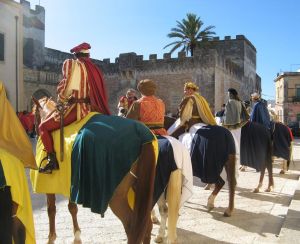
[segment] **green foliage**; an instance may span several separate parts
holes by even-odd
[[[185,19],[182,19],[182,21],[176,21],[177,23],[176,27],[171,29],[171,32],[167,36],[170,38],[177,38],[177,40],[165,46],[164,49],[168,47],[173,46],[169,53],[172,53],[179,48],[182,49],[179,51],[184,51],[188,54],[190,52],[192,57],[194,52],[195,48],[200,47],[207,46],[209,39],[210,41],[215,34],[212,30],[216,27],[211,25],[207,27],[203,28],[203,23],[200,19],[196,14],[188,13]]]

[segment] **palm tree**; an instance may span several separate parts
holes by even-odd
[[[192,57],[194,52],[195,48],[200,47],[208,43],[207,41],[212,39],[213,35],[215,35],[215,31],[211,31],[216,27],[211,25],[201,30],[203,23],[200,19],[196,14],[188,13],[186,19],[182,19],[183,22],[177,21],[177,27],[171,29],[171,32],[167,36],[170,38],[179,38],[179,40],[173,42],[165,46],[164,49],[170,46],[174,46],[170,51],[171,54],[178,48],[182,47],[181,51],[185,51],[187,54],[190,52]]]

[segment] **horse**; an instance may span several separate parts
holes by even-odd
[[[1,243],[12,243],[12,242],[20,244],[31,243],[35,243],[35,236],[34,231],[32,210],[29,191],[23,163],[11,154],[4,150],[0,149],[0,237]]]
[[[234,140],[228,130],[219,126],[208,126],[204,125],[191,128],[186,138],[181,138],[180,141],[186,146],[190,153],[192,162],[193,171],[193,175],[201,179],[204,183],[215,184],[215,187],[208,199],[207,206],[209,212],[214,208],[214,202],[217,195],[224,185],[225,183],[220,176],[224,167],[227,174],[227,179],[229,183],[229,204],[223,215],[227,217],[231,216],[234,209],[234,198],[236,181],[235,178],[235,155]],[[219,162],[214,162],[212,169],[205,161],[209,159],[206,157],[214,155],[218,155],[222,154],[222,158]],[[176,119],[165,115],[165,120],[164,127],[168,129],[176,123]],[[231,146],[224,152],[220,152],[220,140],[227,144]],[[193,136],[196,139],[193,144],[190,143]],[[202,142],[208,146],[203,146]],[[167,131],[170,133],[173,131],[169,130]],[[206,141],[210,142],[206,144]]]
[[[155,170],[155,164],[157,155],[156,151],[157,143],[149,130],[145,126],[141,126],[139,123],[115,116],[108,116],[95,113],[91,114],[75,125],[72,124],[64,128],[65,136],[70,136],[64,142],[64,148],[76,147],[80,147],[82,142],[91,142],[91,138],[99,141],[103,144],[92,143],[95,147],[96,151],[104,150],[111,146],[110,142],[113,140],[117,148],[128,148],[129,144],[123,137],[126,137],[130,131],[136,131],[133,141],[131,145],[135,154],[128,156],[116,153],[109,156],[120,156],[119,160],[126,161],[127,165],[123,167],[121,172],[116,172],[118,180],[114,183],[115,189],[111,191],[108,198],[108,202],[100,206],[95,206],[93,202],[87,206],[85,200],[86,195],[81,187],[83,175],[78,179],[79,167],[82,167],[81,162],[85,162],[84,166],[89,166],[83,157],[77,155],[82,161],[79,160],[73,155],[75,150],[71,152],[66,150],[64,162],[60,162],[60,169],[49,175],[41,174],[36,171],[31,173],[31,181],[36,192],[43,193],[47,193],[47,200],[49,223],[49,242],[53,242],[56,238],[55,221],[55,215],[56,211],[55,202],[55,193],[61,193],[59,188],[56,192],[51,192],[50,185],[55,183],[55,177],[59,177],[64,169],[72,171],[71,178],[64,182],[66,191],[63,194],[70,197],[69,204],[69,210],[72,216],[75,238],[75,242],[80,240],[80,229],[77,220],[77,204],[82,204],[86,207],[91,208],[91,212],[97,212],[103,215],[108,205],[113,212],[122,222],[128,239],[128,243],[150,243],[152,225],[150,218],[150,213],[152,206]],[[42,115],[48,108],[57,106],[52,100],[47,98],[43,98],[37,107],[37,112],[43,121]],[[47,190],[38,189],[39,181],[39,177],[49,184]],[[42,152],[42,146],[39,140],[37,147],[37,157],[41,156]],[[129,204],[128,195],[131,191],[135,192],[131,205]],[[49,109],[50,113],[45,113],[46,117],[53,113],[53,109]],[[52,135],[57,137],[59,133],[56,130]],[[95,182],[91,189],[98,189]],[[97,166],[99,159],[93,162]],[[101,133],[95,132],[101,128]],[[123,141],[115,139],[122,137]],[[99,193],[95,191],[96,196],[98,197]],[[79,128],[72,128],[72,126],[78,126]],[[55,148],[59,147],[54,143]],[[115,172],[112,167],[111,172]],[[77,136],[73,133],[78,132]]]
[[[289,165],[290,160],[290,156],[291,144],[292,138],[288,129],[285,125],[279,122],[271,121],[270,126],[271,128],[269,129],[260,124],[253,122],[247,122],[241,129],[241,142],[240,146],[241,152],[241,165],[251,167],[255,169],[259,172],[260,170],[260,175],[259,182],[257,186],[252,192],[256,193],[260,192],[263,182],[265,171],[267,168],[268,172],[269,182],[268,186],[265,190],[266,192],[270,192],[274,189],[273,170],[273,162],[275,158],[283,158],[283,169],[280,173],[284,173],[286,169],[285,164]]]
[[[39,124],[51,116],[56,110],[56,102],[50,97],[43,97],[37,101],[33,96],[32,98],[34,103],[33,108],[34,113],[35,129],[36,134],[39,135],[39,131],[38,128]],[[57,239],[55,223],[56,209],[56,198],[54,193],[46,193],[47,205],[47,210],[49,221],[49,227],[48,242],[52,243]],[[78,209],[77,205],[70,201],[69,201],[68,205],[68,209],[71,215],[73,224],[74,238],[74,242],[80,242],[80,236],[81,232],[79,226],[77,218]]]
[[[261,171],[258,186],[252,191],[257,194],[261,189],[266,168],[268,170],[269,182],[267,189],[264,191],[268,192],[272,191],[274,186],[273,173],[272,162],[273,164],[272,151],[273,149],[270,131],[265,127],[258,123],[254,122],[247,121],[240,129],[230,130],[234,138],[236,151],[236,172],[240,163],[243,167],[248,166],[252,168],[255,168],[257,172]],[[210,189],[210,183],[206,188],[206,190]],[[172,120],[172,118],[168,118],[169,122]],[[223,124],[217,124],[220,126]],[[173,117],[173,122],[175,120]]]
[[[157,235],[154,241],[158,243],[163,242],[165,237],[166,227],[166,223],[168,219],[168,228],[167,239],[168,243],[176,243],[177,239],[176,227],[179,214],[178,213],[181,206],[191,197],[193,190],[193,182],[191,160],[188,150],[175,138],[168,136],[158,136],[159,151],[154,186],[153,207],[157,202],[161,218],[160,227]],[[155,224],[159,222],[153,210],[152,212],[152,219]]]
[[[272,156],[275,158],[282,159],[282,168],[280,172],[280,174],[285,174],[289,167],[291,159],[291,154],[293,137],[291,132],[288,126],[287,126],[282,123],[278,122],[277,123],[275,119],[271,124],[271,134],[273,146]]]

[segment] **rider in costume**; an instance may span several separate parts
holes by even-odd
[[[249,119],[249,115],[245,107],[240,99],[238,95],[238,92],[233,88],[229,88],[228,91],[228,101],[226,104],[225,109],[223,126],[230,130],[232,134],[235,141],[236,153],[236,169],[239,167],[240,163],[240,149],[241,131],[241,127],[246,124]],[[244,171],[245,168],[241,167],[240,169]],[[236,171],[236,175],[238,175],[238,172]]]
[[[30,195],[25,172],[24,167],[29,168],[36,169],[36,165],[31,143],[24,129],[6,96],[5,88],[0,80],[0,108],[1,113],[0,120],[0,227],[0,243],[11,243],[13,235],[14,243],[20,243],[24,242],[27,244],[35,243],[35,236],[31,202]],[[10,198],[12,202],[8,202]]]
[[[127,115],[128,118],[140,121],[144,124],[157,136],[159,148],[159,154],[156,169],[155,186],[153,196],[155,200],[154,203],[158,199],[166,188],[171,174],[174,170],[180,169],[183,179],[185,179],[182,185],[182,189],[180,203],[182,204],[192,195],[192,170],[189,152],[187,150],[178,140],[169,136],[164,126],[165,106],[164,101],[155,96],[157,86],[155,82],[150,79],[140,80],[137,86],[138,91],[141,93],[142,97],[133,103]],[[152,209],[152,220],[155,224],[158,220],[155,215],[155,211]]]
[[[186,82],[184,86],[184,97],[182,101],[179,106],[179,117],[180,125],[173,131],[171,135],[177,138],[182,134],[187,131],[195,124],[202,122],[208,125],[217,125],[214,117],[205,98],[201,96],[198,92],[199,88],[195,83],[191,82]]]
[[[241,101],[236,90],[233,88],[229,88],[228,91],[228,101],[225,106],[224,118],[223,125],[224,126],[229,129],[236,129],[241,127],[248,121],[249,117],[249,115]]]
[[[64,61],[62,70],[63,78],[60,82],[57,88],[58,98],[58,103],[62,103],[65,105],[64,116],[64,126],[71,124],[72,122],[82,120],[90,111],[96,111],[105,114],[110,114],[108,107],[107,98],[102,74],[99,68],[91,60],[89,50],[92,47],[87,43],[83,43],[71,49],[70,52],[74,54],[75,59],[68,59]],[[58,112],[54,114],[42,123],[39,125],[39,133],[47,154],[47,160],[48,162],[44,168],[40,168],[40,173],[50,173],[54,170],[59,169],[59,166],[53,144],[53,139],[51,135],[51,132],[60,128],[60,120]]]
[[[255,92],[256,93],[251,94],[251,99],[254,104],[253,109],[251,113],[250,118],[251,122],[256,122],[261,124],[267,128],[270,129],[270,116],[266,105],[262,101],[259,94]]]
[[[137,92],[133,89],[128,89],[125,96],[122,96],[119,101],[118,106],[118,116],[121,116],[126,117],[126,115],[128,112],[133,102],[137,100],[136,93]]]
[[[127,118],[138,120],[144,123],[154,134],[159,135],[167,135],[167,131],[164,128],[165,105],[163,101],[155,96],[156,86],[155,82],[149,79],[144,79],[146,80],[141,80],[138,84],[137,88],[142,93],[142,97],[136,101],[134,101],[129,111],[128,110]]]

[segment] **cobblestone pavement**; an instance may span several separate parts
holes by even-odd
[[[279,175],[280,165],[279,161],[275,161],[274,166],[274,175],[275,187],[273,192],[269,193],[264,192],[256,194],[252,192],[259,180],[259,174],[254,170],[249,168],[244,172],[240,172],[236,191],[235,204],[235,210],[233,216],[229,218],[223,217],[223,213],[228,203],[228,191],[226,188],[222,190],[216,199],[215,204],[215,209],[211,212],[207,212],[206,204],[210,191],[204,190],[202,183],[195,178],[194,187],[194,195],[185,205],[181,210],[178,225],[178,239],[179,243],[272,243],[280,242],[278,236],[285,219],[292,197],[297,186],[300,172],[300,141],[298,138],[295,143],[293,155],[294,160],[288,173],[284,175]],[[88,210],[79,206],[78,220],[82,231],[81,239],[83,243],[126,243],[126,237],[122,226],[120,222],[112,213],[109,209],[105,214],[105,218],[101,218],[100,215],[94,214]],[[67,208],[68,200],[58,195],[57,200],[57,212],[56,219],[57,233],[58,237],[55,243],[73,243],[72,220]],[[45,195],[36,194],[32,194],[32,199],[37,243],[47,243],[48,229],[48,220],[45,199]],[[159,227],[155,224],[152,234],[152,244]],[[267,185],[267,174],[264,181],[264,189]]]

